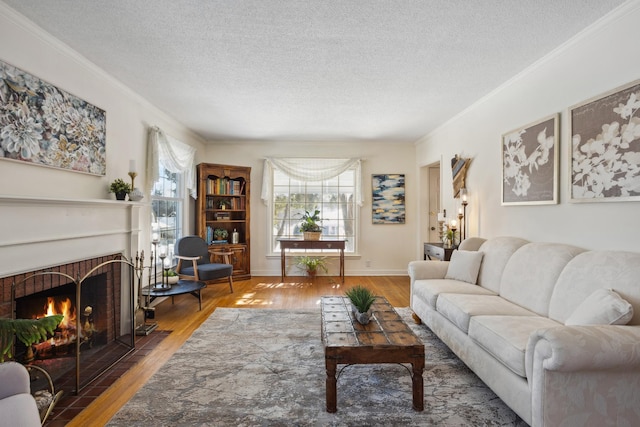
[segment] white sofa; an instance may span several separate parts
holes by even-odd
[[[640,426],[640,253],[616,251],[589,251],[565,244],[533,243],[516,237],[499,237],[487,240],[475,238],[465,240],[449,261],[412,261],[408,267],[411,283],[411,307],[417,317],[423,322],[510,407],[526,422],[534,426]]]

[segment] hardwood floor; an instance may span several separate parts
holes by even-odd
[[[189,294],[175,297],[174,303],[169,299],[157,305],[155,317],[160,329],[172,331],[170,335],[160,343],[155,350],[127,372],[123,376],[69,423],[68,426],[104,425],[146,382],[171,356],[217,307],[289,309],[318,307],[320,295],[341,295],[350,287],[358,284],[368,287],[378,295],[385,296],[394,307],[409,307],[410,291],[409,276],[346,276],[344,285],[330,276],[319,276],[312,280],[304,277],[286,277],[284,282],[280,282],[280,277],[254,277],[249,280],[234,282],[234,294],[229,293],[228,282],[211,285],[202,291],[202,310],[198,312],[198,300]]]

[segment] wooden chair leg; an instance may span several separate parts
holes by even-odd
[[[229,277],[229,281],[230,289],[231,293],[233,293],[233,282],[231,274]]]

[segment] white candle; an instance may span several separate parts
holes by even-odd
[[[459,208],[459,212],[458,210],[459,214],[461,214],[463,213],[463,209],[461,208]]]
[[[136,162],[133,158],[131,161],[130,159],[129,172],[136,172]]]
[[[457,225],[457,221],[455,220],[451,220],[450,224],[452,229],[455,229]]]
[[[463,194],[462,199],[463,202],[467,202],[467,194]]]
[[[156,243],[158,242],[159,238],[158,233],[153,233],[152,236],[152,241]]]

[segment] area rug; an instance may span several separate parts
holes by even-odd
[[[524,422],[490,390],[425,326],[415,325],[410,319],[410,309],[402,308],[396,309],[424,342],[426,357],[424,377],[425,411],[413,411],[411,380],[408,370],[402,365],[355,365],[346,367],[339,376],[337,385],[338,411],[332,414],[326,412],[324,359],[320,333],[320,310],[235,309],[218,308],[168,361],[109,422],[109,426],[405,426],[527,426]]]

